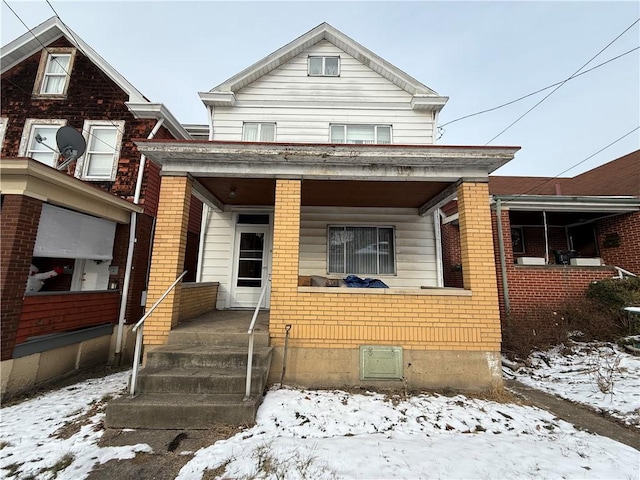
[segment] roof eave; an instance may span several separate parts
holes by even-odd
[[[640,197],[634,196],[569,196],[547,195],[492,195],[492,202],[500,200],[502,206],[508,209],[524,211],[587,211],[620,212],[631,212],[640,210]]]
[[[144,102],[140,103],[126,102],[126,105],[135,117],[141,119],[153,119],[157,120],[164,119],[163,126],[173,135],[179,139],[188,140],[192,138],[188,132],[184,127],[166,107],[163,103],[152,103]]]

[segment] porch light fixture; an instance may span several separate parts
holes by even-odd
[[[229,193],[229,198],[234,199],[236,196],[236,189],[235,187],[231,187]]]

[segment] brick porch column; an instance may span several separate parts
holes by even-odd
[[[486,323],[488,328],[483,341],[493,346],[487,350],[499,351],[501,339],[499,309],[491,217],[489,201],[488,183],[482,183],[462,182],[457,189],[460,232],[461,252],[464,288],[472,291],[475,308],[477,312],[474,316]]]
[[[1,281],[0,285],[1,295],[0,303],[1,311],[1,361],[12,359],[14,346],[22,309],[22,303],[25,291],[42,209],[42,201],[22,195],[5,195],[3,201],[0,234],[1,256],[0,263]]]
[[[299,266],[300,221],[301,199],[301,180],[276,180],[272,269],[272,280],[270,306],[270,336],[280,339],[284,338],[284,325],[292,322],[283,306],[290,303],[297,293]],[[283,342],[275,341],[276,345]]]
[[[186,246],[190,204],[193,180],[189,177],[172,177],[167,176],[162,177],[152,256],[150,276],[146,306],[147,310],[152,306],[183,271]],[[146,321],[144,329],[144,345],[158,345],[166,343],[169,332],[178,322],[180,305],[181,290],[179,284],[163,301]]]

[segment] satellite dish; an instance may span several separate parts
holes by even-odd
[[[86,142],[82,134],[72,127],[64,126],[57,131],[56,138],[57,147],[64,160],[62,164],[57,167],[59,171],[64,168],[83,154],[86,149]]]

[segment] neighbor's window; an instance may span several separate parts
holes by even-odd
[[[249,122],[243,124],[243,141],[254,142],[275,142],[275,137],[276,123],[247,123]]]
[[[371,227],[353,226],[328,226],[328,274],[355,274],[359,275],[380,274],[395,274],[395,258],[394,227]]]
[[[75,55],[75,49],[69,48],[50,48],[43,50],[36,82],[34,86],[34,95],[39,96],[56,96],[61,97],[66,96]]]
[[[66,120],[61,119],[57,120],[47,119],[26,119],[18,155],[25,157],[30,157],[44,164],[55,168],[59,157],[57,150],[56,134],[59,128],[66,125]]]
[[[308,76],[340,76],[340,56],[310,56],[308,59]]]
[[[342,125],[332,124],[330,127],[330,143],[365,144],[391,144],[391,125]]]
[[[122,136],[124,129],[124,121],[92,120],[86,120],[82,131],[86,141],[86,149],[85,153],[78,161],[76,168],[76,176],[86,180],[109,181],[115,180],[118,162],[120,155]]]
[[[523,229],[522,227],[511,227],[511,234],[513,253],[520,254],[525,253],[524,236]]]
[[[0,117],[0,151],[2,151],[4,140],[5,135],[8,123],[8,118],[6,117]]]

